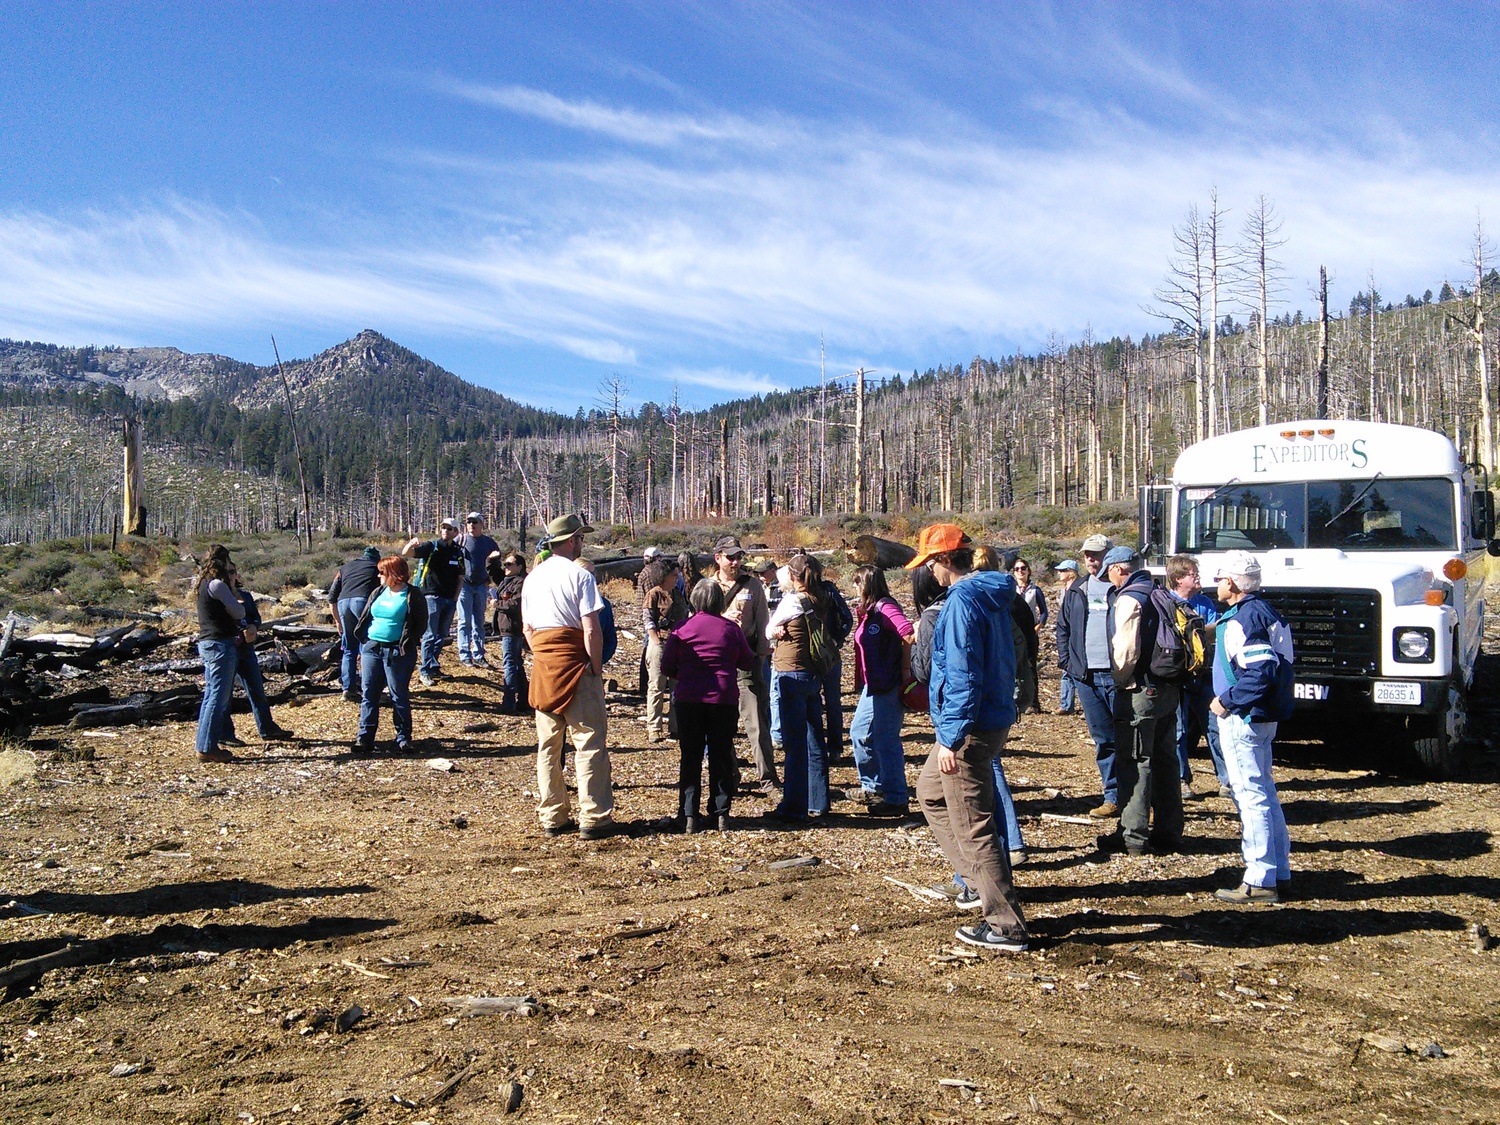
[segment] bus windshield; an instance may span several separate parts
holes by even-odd
[[[1179,498],[1177,550],[1188,553],[1222,551],[1312,548],[1351,551],[1396,550],[1456,550],[1458,545],[1453,482],[1443,478],[1397,480],[1378,477],[1374,479],[1256,484],[1182,489]]]

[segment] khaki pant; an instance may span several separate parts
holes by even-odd
[[[568,707],[561,713],[535,711],[538,742],[537,772],[540,797],[538,812],[543,828],[558,828],[569,820],[570,804],[563,772],[564,755],[568,744],[574,749],[579,801],[578,825],[585,828],[610,820],[613,808],[610,762],[606,745],[607,718],[603,678],[585,672]]]
[[[666,717],[666,733],[673,737],[678,735],[676,716],[671,704],[671,694],[674,681],[662,673],[663,644],[652,639],[645,650],[647,673],[645,725],[649,736],[654,739],[663,736],[663,717]]]
[[[770,734],[769,709],[769,689],[761,658],[757,657],[751,671],[738,671],[737,680],[739,692],[738,708],[740,721],[750,747],[758,781],[777,783],[777,775]]]
[[[993,930],[1007,936],[1025,937],[1027,928],[1013,884],[1008,853],[995,834],[995,785],[991,763],[1006,741],[1007,729],[973,732],[964,751],[958,754],[958,772],[943,775],[938,767],[938,749],[935,745],[919,776],[915,792],[924,814],[946,860],[980,896],[985,919]]]

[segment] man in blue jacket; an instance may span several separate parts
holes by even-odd
[[[917,555],[906,568],[927,567],[938,584],[949,591],[933,631],[929,696],[936,743],[918,778],[916,792],[922,811],[947,861],[979,895],[984,920],[958,929],[955,936],[966,943],[1000,951],[1025,952],[1029,946],[1026,925],[1012,881],[1008,854],[996,837],[992,760],[1000,753],[1015,719],[1014,696],[1015,659],[1009,611],[1016,587],[1009,574],[971,571],[973,552],[971,539],[955,524],[935,524],[922,530]]]
[[[1239,905],[1278,903],[1280,899],[1277,885],[1290,879],[1288,830],[1272,776],[1272,746],[1278,722],[1291,716],[1294,695],[1293,646],[1290,629],[1284,618],[1259,595],[1262,568],[1254,555],[1239,550],[1228,552],[1216,573],[1218,599],[1229,607],[1215,624],[1216,646],[1213,667],[1214,696],[1209,706],[1218,719],[1221,749],[1242,822],[1242,853],[1247,867],[1240,887],[1215,891],[1218,900]]]

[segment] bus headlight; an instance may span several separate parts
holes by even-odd
[[[1394,630],[1393,639],[1393,653],[1395,661],[1405,663],[1431,663],[1434,659],[1434,633],[1432,629],[1423,627],[1407,627]]]

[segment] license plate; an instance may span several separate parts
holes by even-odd
[[[1377,681],[1374,685],[1373,702],[1380,704],[1409,705],[1415,706],[1421,704],[1421,685],[1416,683],[1384,682]]]

